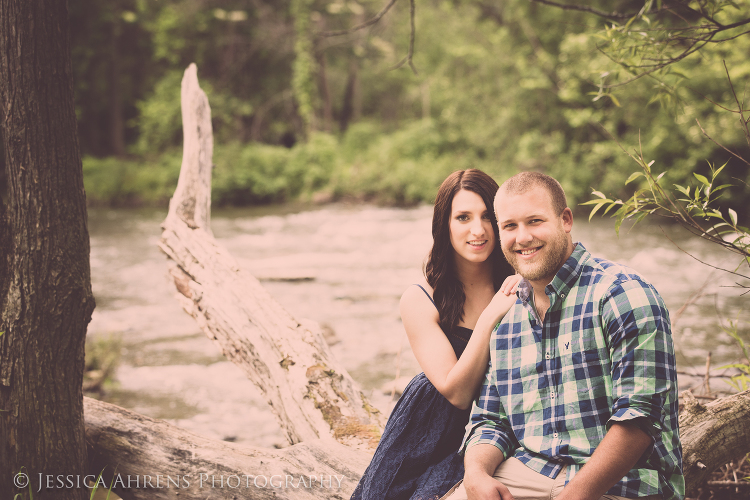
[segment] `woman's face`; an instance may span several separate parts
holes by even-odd
[[[491,221],[492,215],[479,195],[471,191],[462,189],[457,192],[453,199],[452,203],[449,226],[451,243],[458,257],[470,262],[484,262],[489,258],[495,248],[496,240]]]

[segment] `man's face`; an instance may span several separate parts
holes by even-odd
[[[555,213],[549,193],[544,188],[536,187],[522,194],[508,194],[501,189],[496,196],[494,206],[499,226],[501,247],[508,262],[528,281],[548,284],[570,255],[573,248],[568,235],[572,228],[572,213],[568,207],[559,215]]]

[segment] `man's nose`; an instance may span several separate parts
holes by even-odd
[[[526,243],[532,241],[533,237],[526,226],[524,224],[520,224],[518,228],[516,239],[519,243]]]

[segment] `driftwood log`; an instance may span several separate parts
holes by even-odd
[[[341,444],[332,439],[314,439],[279,450],[258,448],[203,437],[162,421],[137,414],[113,405],[85,398],[86,435],[89,448],[89,473],[95,478],[103,470],[102,489],[114,484],[113,491],[124,499],[150,500],[219,499],[348,499],[369,461],[369,455]]]
[[[198,85],[196,65],[192,64],[186,71],[182,84],[182,109],[184,137],[184,157],[177,188],[164,224],[160,247],[169,258],[169,270],[174,279],[183,308],[194,317],[209,338],[216,341],[227,358],[237,364],[258,387],[275,414],[290,444],[315,439],[330,437],[350,446],[368,448],[377,443],[383,424],[382,414],[368,403],[351,377],[332,355],[319,327],[312,321],[297,321],[270,296],[255,277],[241,268],[223,247],[215,241],[210,231],[210,193],[213,143],[209,104],[205,94]]]
[[[335,360],[315,323],[292,318],[214,239],[210,230],[210,189],[213,143],[208,99],[198,86],[196,66],[189,66],[182,81],[182,107],[185,142],[182,168],[177,189],[164,224],[160,247],[169,258],[169,269],[184,309],[195,318],[208,337],[218,343],[226,357],[237,364],[260,389],[275,414],[291,446],[281,450],[260,449],[201,437],[172,425],[93,400],[85,399],[86,429],[92,475],[104,469],[104,478],[124,500],[233,498],[318,499],[348,498],[370,458],[367,450],[376,444],[384,423],[382,415],[369,404],[345,369]],[[703,405],[691,399],[684,408],[680,421],[688,493],[696,491],[711,471],[750,450],[750,390]]]

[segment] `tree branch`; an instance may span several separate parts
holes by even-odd
[[[698,124],[700,129],[704,136],[723,149],[743,162],[749,166],[750,166],[750,162],[749,162],[739,155],[726,147],[719,143],[707,134],[707,133],[703,128],[697,118],[696,120],[697,124]]]
[[[401,61],[391,68],[391,70],[399,69],[407,63],[415,75],[418,75],[418,72],[412,61],[414,49],[415,35],[415,0],[410,0],[410,41],[407,55]]]
[[[579,5],[561,3],[550,0],[528,0],[531,2],[552,6],[564,10],[571,10],[585,12],[610,20],[622,20],[631,18],[639,14],[637,13],[628,13],[606,12],[591,7]],[[666,6],[661,8],[645,12],[642,14],[651,14],[661,12],[668,10]]]
[[[348,29],[319,32],[317,35],[320,37],[330,37],[350,34],[376,24],[390,9],[395,4],[397,0],[390,0],[388,4],[372,18],[361,24]]]

